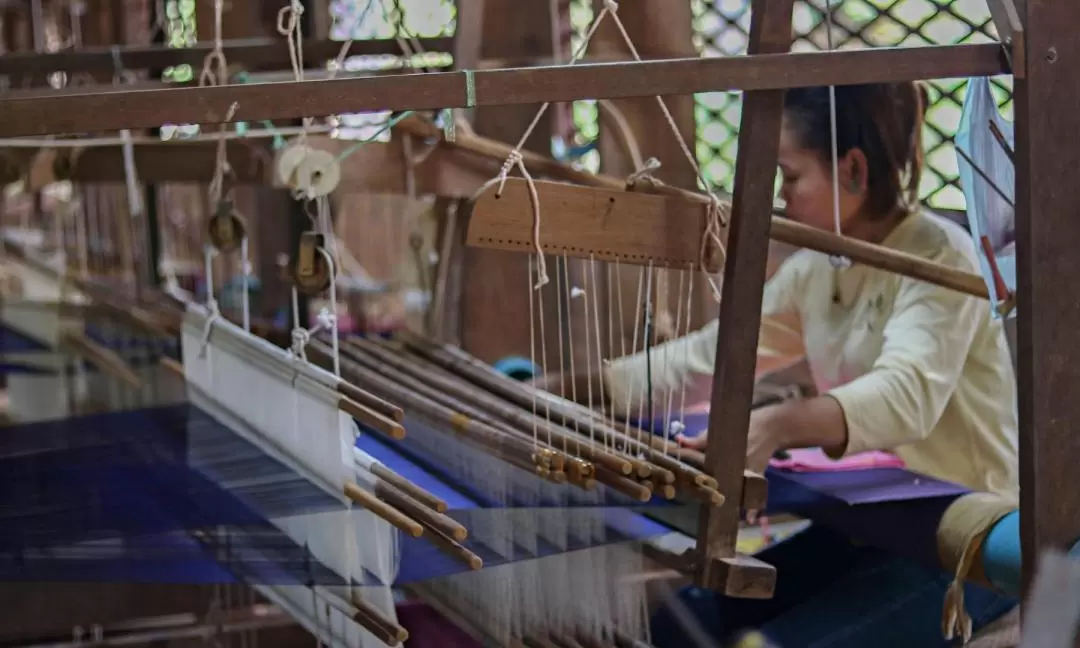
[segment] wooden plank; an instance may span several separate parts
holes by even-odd
[[[1016,162],[1018,281],[1017,298],[1017,332],[1021,523],[1025,583],[1030,584],[1038,554],[1050,547],[1064,549],[1080,537],[1080,489],[1076,488],[1076,465],[1080,458],[1080,438],[1075,429],[1080,401],[1080,301],[1068,296],[1076,276],[1080,276],[1080,230],[1074,215],[1080,211],[1080,113],[1074,108],[1080,100],[1080,86],[1076,82],[1076,67],[1080,62],[1080,43],[1065,26],[1080,22],[1080,5],[1072,0],[1044,0],[1026,3],[1026,78],[1016,80]]]
[[[164,123],[220,123],[231,111],[236,121],[307,117],[380,110],[421,110],[465,107],[468,103],[468,77],[473,79],[475,106],[516,105],[589,99],[603,99],[729,90],[760,90],[807,86],[995,75],[1009,71],[1001,46],[991,44],[839,51],[832,52],[689,59],[516,69],[398,75],[302,82],[271,83],[221,87],[185,88],[47,97],[0,99],[0,137],[71,133],[128,128],[152,128]]]
[[[701,268],[701,253],[709,218],[707,204],[671,195],[655,195],[578,186],[546,181],[536,181],[532,184],[536,191],[540,211],[539,246],[547,253],[572,257],[676,269]],[[467,240],[468,245],[532,254],[535,250],[533,205],[528,184],[524,179],[512,178],[507,180],[500,195],[497,183],[489,184],[475,200],[469,224]],[[705,257],[707,272],[719,272],[722,260],[718,248],[708,247]],[[726,239],[727,228],[722,227],[721,240]]]
[[[770,221],[762,216],[772,210],[784,96],[784,91],[768,90],[744,93],[730,228],[721,303],[706,455],[706,472],[717,480],[718,490],[728,498],[721,508],[702,508],[698,531],[699,584],[733,596],[758,597],[770,595],[776,575],[772,567],[736,556],[736,542],[740,519],[748,424],[752,398],[763,289],[768,258]],[[753,0],[748,51],[752,54],[789,51],[791,42],[793,0]]]

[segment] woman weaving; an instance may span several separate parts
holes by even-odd
[[[958,292],[803,250],[788,258],[765,286],[758,353],[758,376],[806,359],[820,396],[755,409],[749,424],[747,467],[762,473],[773,454],[786,449],[820,447],[834,459],[874,449],[895,452],[912,471],[1011,499],[1017,496],[1017,448],[1014,375],[1002,325],[991,317],[989,303]],[[829,88],[794,89],[787,92],[779,158],[787,218],[976,273],[979,263],[972,240],[959,226],[919,210],[917,194],[923,163],[921,138],[926,97],[918,85],[907,83],[837,87],[835,91],[836,167],[833,161]],[[846,538],[814,526],[757,556],[777,566],[778,584],[772,601],[724,600],[699,590],[685,590],[680,597],[718,640],[746,627],[760,627],[782,646],[945,646],[940,627],[942,598],[951,578],[871,548],[854,548]],[[716,321],[695,332],[652,350],[653,398],[662,403],[669,390],[689,389],[688,403],[708,399],[717,339]],[[575,376],[576,394],[599,393],[622,412],[630,383],[641,385],[647,366],[644,352],[612,361],[600,374]],[[965,597],[976,628],[1009,610],[1013,601],[969,586]],[[671,635],[677,625],[662,611],[653,628],[657,646],[690,645],[685,637]],[[705,437],[679,438],[687,447],[704,448]],[[543,387],[556,387],[563,381],[551,376],[539,380]],[[884,620],[887,612],[889,628],[874,627],[872,619]]]

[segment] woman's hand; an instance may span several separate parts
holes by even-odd
[[[772,456],[778,451],[784,449],[780,426],[776,424],[775,407],[771,406],[757,409],[751,412],[747,443],[747,469],[756,473],[763,474]],[[685,447],[703,451],[707,444],[707,432],[694,437],[679,435],[675,438],[679,444]]]

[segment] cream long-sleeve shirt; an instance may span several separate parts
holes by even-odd
[[[873,449],[894,451],[911,470],[978,490],[1015,498],[1018,490],[1015,379],[1002,324],[991,316],[988,302],[944,288],[859,265],[838,271],[821,253],[803,250],[788,258],[765,287],[759,346],[759,365],[777,366],[806,357],[819,393],[832,395],[843,407],[848,431],[847,455]],[[666,404],[669,391],[679,403],[685,384],[687,404],[708,400],[716,349],[717,325],[715,321],[696,332],[655,348],[652,357],[654,400]],[[975,273],[979,264],[972,240],[960,227],[937,216],[916,212],[900,223],[883,245]],[[607,392],[618,412],[639,401],[644,392],[645,356],[641,353],[614,360],[603,369]]]

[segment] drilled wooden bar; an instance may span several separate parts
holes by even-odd
[[[59,97],[29,97],[0,99],[0,137],[8,137],[156,127],[163,123],[221,123],[231,111],[236,121],[296,118],[379,110],[418,110],[646,96],[730,90],[757,90],[993,75],[1009,71],[1002,48],[994,44],[931,47],[895,48],[775,55],[682,59],[625,63],[586,64],[498,70],[397,75],[316,81],[66,95]],[[467,91],[471,77],[473,93]]]

